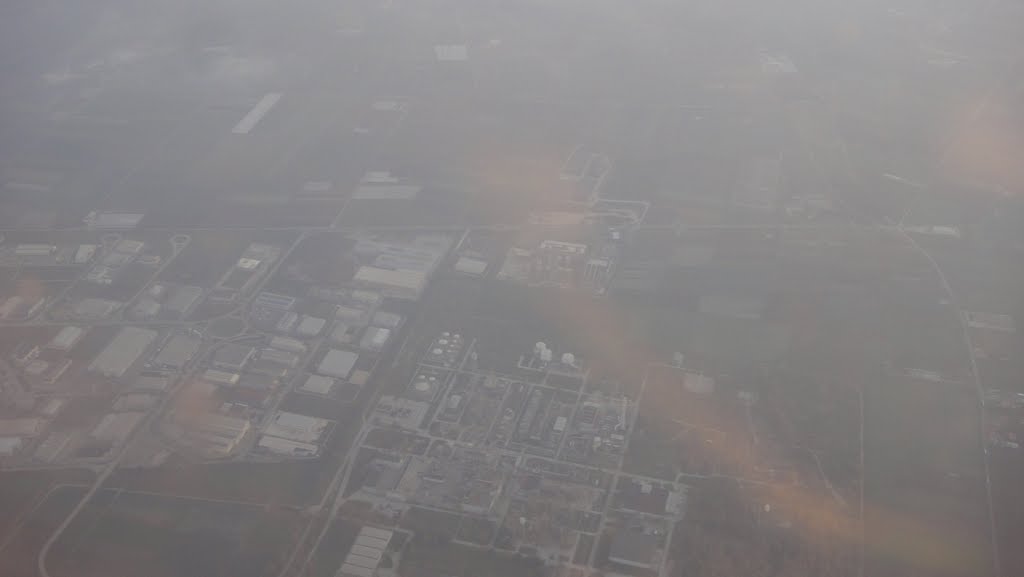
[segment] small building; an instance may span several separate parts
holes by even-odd
[[[330,349],[318,365],[317,372],[323,375],[340,379],[347,379],[355,365],[358,359],[358,355],[350,351],[338,349]]]
[[[645,569],[653,568],[659,544],[657,536],[626,530],[621,530],[615,534],[611,541],[608,558],[611,562],[630,567]]]
[[[374,352],[379,352],[383,350],[390,340],[391,336],[391,330],[386,328],[372,326],[367,328],[359,344],[359,348]]]
[[[268,346],[271,348],[298,354],[304,354],[307,349],[306,344],[297,339],[283,336],[275,336],[270,339]]]
[[[297,335],[307,338],[312,338],[321,334],[325,327],[327,322],[326,319],[307,315],[303,315],[295,331]]]
[[[4,436],[0,438],[0,457],[12,457],[20,451],[23,445],[23,441],[22,437]]]
[[[77,265],[86,264],[92,260],[97,251],[98,245],[92,244],[82,244],[77,249],[73,258],[73,262]]]
[[[56,252],[57,248],[55,245],[42,243],[24,243],[16,245],[14,252],[16,256],[45,256],[50,255]]]
[[[84,222],[88,228],[95,229],[110,229],[119,230],[135,228],[143,218],[145,214],[131,213],[101,212],[92,212],[84,218]]]
[[[285,311],[289,311],[297,303],[294,297],[267,292],[262,292],[254,299],[252,304],[254,308],[267,308]]]
[[[371,416],[372,421],[376,424],[384,426],[392,426],[412,430],[420,428],[430,406],[427,402],[419,401],[387,395],[381,397]]]
[[[435,57],[438,62],[463,62],[468,60],[468,47],[464,44],[443,44],[434,46]]]
[[[385,311],[377,311],[371,319],[370,324],[374,326],[386,328],[394,330],[398,328],[402,325],[404,318],[401,314]]]
[[[353,341],[356,328],[344,323],[336,323],[331,333],[330,338],[331,342],[338,344],[348,344]]]
[[[351,326],[360,326],[366,324],[368,314],[366,310],[360,308],[344,306],[338,306],[335,310],[335,318]]]
[[[240,377],[238,373],[223,371],[215,369],[208,369],[202,373],[202,380],[211,383],[223,386],[233,386],[238,384]]]
[[[462,255],[457,261],[453,269],[458,273],[474,277],[482,277],[486,272],[488,268],[487,261]]]

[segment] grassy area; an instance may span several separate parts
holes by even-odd
[[[87,576],[147,574],[157,577],[240,575],[276,575],[291,549],[303,522],[296,513],[290,511],[168,497],[107,491],[97,495],[68,528],[48,557],[48,566],[55,576],[66,575]]]
[[[424,577],[438,575],[445,575],[453,577],[539,577],[544,574],[540,560],[496,553],[428,539],[414,538],[403,555],[398,573],[403,577]]]
[[[866,389],[865,432],[865,498],[869,575],[898,571],[905,574],[917,571],[927,575],[980,576],[991,574],[990,547],[977,404],[969,385],[940,383],[900,377],[869,384]]]

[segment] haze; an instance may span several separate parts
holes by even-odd
[[[39,1],[0,5],[0,575],[19,577],[189,577],[692,576],[1007,577],[1024,573],[1024,452],[1024,343],[1014,323],[1024,315],[1024,81],[1024,6],[1010,1],[655,1],[651,0]]]

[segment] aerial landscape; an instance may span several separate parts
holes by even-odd
[[[1014,577],[1024,568],[1024,337],[1015,325],[1024,315],[1024,6],[1012,1],[661,0],[177,0],[0,2],[0,577],[796,577]]]

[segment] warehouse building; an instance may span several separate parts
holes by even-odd
[[[98,425],[91,431],[90,436],[96,440],[108,442],[115,446],[122,445],[128,438],[145,417],[146,413],[141,411],[137,412],[124,412],[110,413],[104,416]]]
[[[47,348],[62,351],[69,351],[80,341],[85,332],[83,328],[76,326],[65,326],[55,335],[47,345]]]
[[[367,526],[362,528],[357,536],[356,542],[352,545],[342,565],[337,574],[338,577],[373,577],[383,558],[387,545],[393,535],[392,531]]]
[[[329,396],[336,384],[336,380],[332,378],[314,374],[310,374],[306,378],[303,384],[300,388],[300,391],[308,393]]]
[[[230,343],[219,348],[214,355],[212,363],[214,367],[226,371],[241,372],[253,357],[256,351],[253,347],[239,344]]]
[[[318,365],[317,371],[319,374],[340,379],[347,379],[351,373],[358,359],[358,355],[350,351],[338,349],[330,349]]]
[[[42,419],[36,418],[12,418],[8,419],[0,419],[0,436],[7,437],[32,437],[40,434],[44,430],[45,423]]]
[[[200,339],[188,335],[183,333],[177,333],[171,337],[161,349],[153,360],[152,364],[159,368],[173,370],[178,370],[185,366],[193,357],[197,353],[201,343]]]
[[[258,447],[263,450],[278,455],[290,457],[313,457],[317,455],[319,451],[319,447],[314,444],[299,442],[283,438],[266,435],[262,435],[258,443]]]
[[[655,565],[655,559],[658,549],[658,540],[657,536],[627,530],[623,530],[616,533],[611,542],[608,560],[614,563],[641,569],[652,569]]]
[[[322,438],[330,423],[328,420],[284,411],[280,411],[274,417],[271,422],[264,430],[264,434],[271,436],[303,443],[316,443]]]
[[[120,379],[127,373],[150,348],[159,335],[156,331],[137,327],[123,327],[114,338],[89,365],[88,370],[93,373],[112,379]]]
[[[359,344],[360,348],[372,352],[379,352],[383,350],[390,341],[391,335],[391,330],[386,328],[370,326],[365,332]]]
[[[356,285],[379,290],[382,294],[395,298],[410,300],[418,300],[426,286],[429,274],[425,270],[391,269],[380,268],[373,266],[360,266],[352,280]]]

